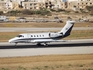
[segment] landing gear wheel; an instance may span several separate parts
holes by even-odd
[[[42,45],[47,46],[49,45],[45,43]]]
[[[45,43],[40,44],[42,43],[37,43],[37,46],[49,46],[47,45],[49,44]]]
[[[41,46],[41,43],[38,43],[37,46]]]

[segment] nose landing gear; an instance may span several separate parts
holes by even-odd
[[[17,41],[15,44],[15,48],[17,45]]]

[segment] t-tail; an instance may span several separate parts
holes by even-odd
[[[66,24],[60,32],[57,32],[63,35],[63,37],[65,37],[69,36],[71,32],[74,25],[75,21],[67,21]]]

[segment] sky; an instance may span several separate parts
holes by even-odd
[[[68,0],[63,0],[63,2],[66,2]]]
[[[76,0],[67,0],[70,1],[78,1]]]

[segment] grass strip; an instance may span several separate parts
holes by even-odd
[[[62,23],[54,22],[49,22],[45,23],[47,22],[43,23],[45,22],[39,22],[41,23],[37,22],[25,23],[14,23],[10,22],[12,23],[0,23],[0,27],[33,27],[31,28],[36,27],[40,27],[38,28],[42,27],[40,28],[44,27],[42,28],[47,27],[65,27],[63,26],[67,23],[66,22]],[[77,22],[79,23],[75,23],[74,27],[93,27],[93,23],[87,22]]]
[[[88,54],[86,55],[55,55],[41,56],[24,57],[7,58],[0,58],[0,70],[93,70],[93,54]]]

